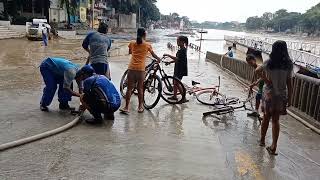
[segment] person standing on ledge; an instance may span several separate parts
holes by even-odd
[[[99,27],[97,32],[90,32],[83,41],[82,46],[89,54],[89,56],[87,60],[86,65],[90,64],[94,69],[96,74],[103,75],[104,75],[110,79],[111,79],[110,72],[110,67],[109,65],[107,55],[108,57],[108,51],[110,50],[111,46],[111,39],[106,35],[108,31],[108,25],[104,23],[100,23]]]

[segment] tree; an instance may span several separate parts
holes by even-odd
[[[138,0],[139,4],[141,17],[141,22],[142,26],[147,26],[149,22],[153,21],[157,21],[160,20],[160,15],[161,15],[159,10],[155,4],[157,2],[154,0]]]
[[[74,15],[78,6],[77,1],[78,0],[60,0],[60,7],[65,7],[67,12],[68,20],[68,28],[72,27],[70,26],[71,24],[71,17],[70,19],[71,14]]]
[[[263,23],[263,27],[264,29],[268,29],[273,27],[273,21],[272,23],[273,17],[274,15],[270,12],[266,12],[262,15],[261,19],[262,17]]]
[[[257,17],[259,16],[255,16],[253,17],[249,17],[246,22],[246,28],[251,30],[255,30],[262,29],[263,25],[263,21],[262,18]]]
[[[304,29],[304,31],[308,33],[308,34],[315,33],[320,30],[320,3],[310,9],[304,14],[303,15],[300,22],[301,22],[301,24]]]

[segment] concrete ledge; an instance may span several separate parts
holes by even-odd
[[[10,21],[1,21],[0,19],[0,26],[10,27],[11,24]]]
[[[310,124],[315,127],[320,130],[320,123],[319,121],[315,121],[314,118],[313,118],[305,113],[300,111],[299,109],[291,106],[292,107],[287,108],[296,115]]]
[[[21,35],[25,36],[26,34],[26,26],[24,25],[10,25],[9,29],[15,32],[16,32]]]
[[[76,36],[76,31],[68,31],[58,30],[58,35],[63,38],[74,37]]]

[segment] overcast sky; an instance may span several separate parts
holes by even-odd
[[[184,15],[187,16],[192,20],[196,20],[200,22],[207,21],[215,21],[219,22],[232,21],[236,21],[245,22],[248,17],[257,15],[259,16],[266,12],[274,12],[278,10],[283,8],[289,11],[301,12],[304,13],[308,9],[320,2],[320,0],[158,0],[157,5],[160,10],[161,14],[169,14],[173,12],[177,12],[180,16]]]

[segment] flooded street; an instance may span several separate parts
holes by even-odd
[[[260,125],[258,120],[247,117],[246,111],[236,111],[233,116],[222,117],[220,120],[211,116],[203,118],[201,114],[213,108],[200,104],[193,96],[186,97],[191,101],[181,105],[168,105],[162,99],[154,109],[141,114],[137,113],[137,97],[132,96],[131,111],[129,117],[115,112],[115,122],[107,121],[102,126],[90,126],[84,122],[65,132],[36,142],[0,152],[0,179],[138,179],[195,179],[261,179],[280,180],[284,179],[305,180],[320,180],[320,136],[309,129],[290,116],[285,116],[280,119],[281,129],[278,147],[279,156],[271,157],[264,148],[259,146],[257,141],[260,136]],[[81,46],[82,40],[70,40],[62,39],[51,41],[48,48],[42,47],[40,41],[29,41],[22,39],[0,40],[3,45],[0,51],[0,144],[37,134],[62,126],[75,118],[68,113],[59,111],[56,96],[48,114],[39,110],[39,101],[41,97],[43,85],[38,66],[44,57],[53,56],[58,56],[67,58],[79,64],[84,64],[87,55]],[[190,85],[192,80],[200,82],[203,87],[217,84],[219,75],[221,78],[221,92],[230,96],[235,96],[245,100],[248,91],[233,78],[213,64],[204,60],[205,54],[199,54],[190,49],[188,53],[189,76],[183,79],[184,83]],[[128,56],[110,57],[111,74],[112,78],[118,89],[122,73],[126,70],[129,60]],[[164,33],[159,35],[150,33],[150,37],[156,37],[153,47],[158,56],[170,52],[166,47],[167,42],[175,43],[175,38],[163,37]],[[113,46],[126,48],[118,51],[118,55],[125,55],[127,51],[125,43],[116,42]],[[267,138],[267,145],[271,144],[271,124]],[[173,66],[164,67],[168,74],[173,74]],[[225,46],[216,45],[217,51],[223,53]],[[72,105],[77,106],[79,102],[78,98],[73,98]],[[89,114],[84,115],[89,118]]]

